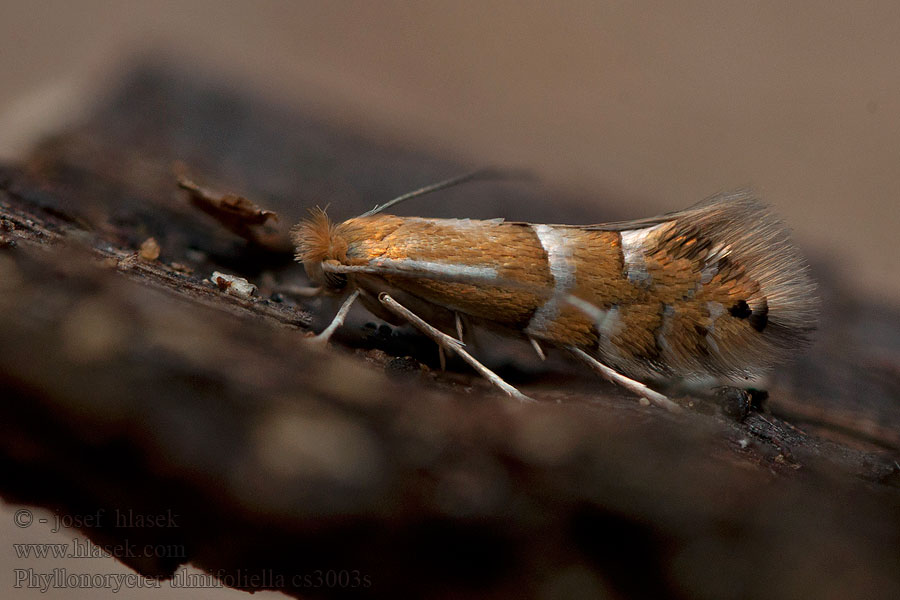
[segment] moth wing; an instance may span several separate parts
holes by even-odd
[[[819,303],[807,264],[791,241],[789,229],[767,205],[746,190],[714,196],[686,209],[652,218],[587,226],[587,229],[626,231],[667,224],[649,243],[656,247],[669,247],[673,256],[692,252],[705,253],[704,263],[710,265],[719,260],[726,260],[740,267],[735,275],[757,283],[759,290],[754,294],[761,305],[760,318],[753,314],[750,322],[760,334],[740,355],[746,363],[772,363],[775,358],[786,357],[807,343],[816,324]],[[678,249],[685,239],[696,242],[682,250]]]

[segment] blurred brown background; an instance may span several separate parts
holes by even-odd
[[[632,201],[634,217],[681,208],[717,191],[752,186],[790,223],[804,252],[834,267],[835,276],[875,302],[900,306],[896,231],[900,221],[900,4],[895,2],[811,3],[648,3],[619,5],[580,1],[561,3],[479,2],[189,2],[80,0],[76,2],[0,2],[0,159],[15,160],[43,135],[79,118],[106,93],[135,57],[151,55],[229,82],[237,89],[409,146],[430,148],[468,163],[524,166],[535,170],[550,186],[596,202],[599,221],[607,204]],[[43,541],[12,527],[9,506],[0,515],[4,540]],[[4,576],[23,565],[7,551]]]
[[[106,91],[129,58],[149,54],[169,59],[197,72],[219,76],[239,88],[394,141],[432,148],[471,163],[518,165],[534,169],[555,189],[566,189],[596,202],[599,221],[605,203],[634,200],[634,216],[676,209],[721,190],[752,186],[784,215],[807,253],[832,261],[841,278],[871,298],[896,306],[900,301],[896,236],[900,179],[900,5],[895,2],[811,3],[648,3],[621,5],[594,3],[451,2],[416,4],[401,2],[125,2],[82,0],[78,2],[7,2],[0,5],[0,153],[6,158],[20,154],[41,132],[56,129]]]

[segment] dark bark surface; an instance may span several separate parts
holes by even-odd
[[[141,573],[163,578],[188,561],[245,589],[275,588],[300,596],[529,597],[900,597],[900,314],[858,302],[829,277],[827,264],[815,269],[825,306],[818,339],[811,351],[774,372],[765,409],[736,420],[716,400],[681,397],[685,415],[642,407],[630,396],[559,360],[536,366],[519,346],[496,342],[479,348],[502,374],[540,402],[526,407],[505,399],[455,361],[447,374],[436,373],[436,349],[412,333],[363,326],[370,318],[359,312],[329,350],[307,347],[302,338],[334,313],[324,302],[291,300],[275,293],[278,286],[305,282],[291,255],[246,243],[191,206],[171,174],[176,160],[214,188],[245,195],[291,224],[311,206],[330,204],[335,218],[348,217],[398,194],[467,170],[470,166],[374,141],[304,116],[180,74],[151,69],[138,72],[90,121],[43,144],[26,162],[0,169],[0,493],[7,500],[43,505],[74,515],[121,509],[146,514],[177,513],[177,526],[165,528],[86,527],[88,538],[107,545],[121,539],[185,547],[186,556],[121,557]],[[528,183],[471,184],[405,210],[412,213],[559,222],[591,222],[637,216],[620,207],[601,216]],[[242,276],[259,286],[259,295],[247,299],[228,295],[206,280],[216,270]],[[159,258],[143,258],[138,249],[151,236],[159,242]]]

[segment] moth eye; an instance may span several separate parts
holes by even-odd
[[[328,287],[337,290],[343,289],[347,283],[347,276],[341,273],[327,272],[324,273],[325,277],[325,282]]]

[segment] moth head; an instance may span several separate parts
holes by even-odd
[[[323,268],[323,263],[330,261],[341,263],[347,261],[348,242],[337,230],[337,225],[330,221],[324,209],[317,207],[310,210],[310,216],[294,227],[292,231],[292,237],[295,247],[295,259],[303,264],[308,276],[313,283],[333,291],[338,291],[345,287],[347,282],[345,275],[331,272],[326,272]]]

